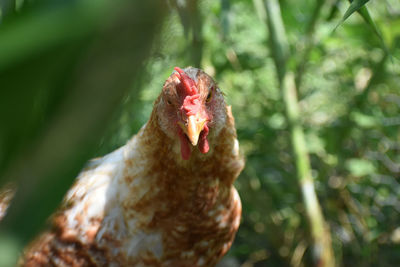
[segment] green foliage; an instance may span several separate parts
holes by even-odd
[[[336,27],[343,23],[347,18],[355,12],[360,10],[360,9],[364,8],[364,5],[370,0],[349,0],[350,4],[351,3],[340,21]],[[364,13],[365,11],[367,9],[364,9]],[[370,21],[372,20],[368,20],[368,22]]]
[[[357,11],[362,17],[365,21],[367,25],[371,28],[374,33],[378,37],[382,44],[383,49],[384,48],[385,52],[388,52],[386,46],[384,42],[381,34],[378,28],[372,19],[368,10],[366,6],[364,5],[370,0],[349,0],[350,4],[349,8],[347,9],[340,22],[336,25],[335,29],[341,25],[347,18],[355,12]]]
[[[175,1],[196,4],[189,10],[198,16],[195,22],[183,17],[172,0],[169,7],[155,5],[147,12],[144,4],[129,4],[125,1],[60,1],[38,0],[26,2],[19,11],[4,18],[0,30],[0,181],[18,181],[35,194],[21,194],[21,207],[1,230],[28,241],[43,224],[43,220],[55,206],[86,160],[95,155],[103,155],[124,144],[147,120],[162,85],[175,66],[196,65],[215,77],[234,113],[241,147],[246,157],[246,167],[236,184],[243,202],[243,220],[234,244],[227,257],[228,266],[241,263],[245,266],[310,266],[312,262],[308,226],[296,177],[295,159],[290,144],[290,135],[273,59],[276,53],[268,48],[271,34],[265,23],[266,14],[257,6],[264,1],[231,0],[227,1]],[[351,15],[332,33],[348,6],[346,1],[279,0],[287,39],[287,47],[277,47],[292,56],[286,61],[287,71],[295,73],[299,102],[300,122],[303,127],[317,193],[324,216],[330,227],[335,258],[339,266],[396,266],[400,260],[400,186],[398,179],[400,172],[400,117],[400,12],[398,0],[372,1],[357,11],[362,12],[368,5],[368,16]],[[155,43],[151,44],[153,34],[164,13],[160,10],[169,12]],[[151,54],[143,68],[141,63],[151,47]],[[50,136],[63,146],[52,146]],[[86,118],[63,121],[60,113],[69,118]],[[50,135],[58,124],[58,135]],[[53,149],[41,150],[43,144]],[[201,27],[192,26],[200,20]]]
[[[350,174],[358,177],[362,177],[368,175],[370,175],[377,172],[373,164],[369,161],[364,159],[355,158],[353,159],[348,159],[345,164],[346,169],[348,170]]]
[[[0,78],[2,86],[0,93],[0,142],[0,174],[2,185],[8,182],[13,183],[18,188],[7,214],[1,223],[0,246],[10,245],[9,252],[17,251],[35,236],[43,227],[45,220],[59,204],[63,196],[84,164],[96,148],[107,124],[122,100],[134,77],[138,77],[143,61],[149,53],[155,33],[164,15],[163,5],[155,1],[150,1],[140,5],[132,3],[87,0],[78,2],[58,3],[39,1],[15,15],[9,15],[0,26]],[[10,262],[15,261],[18,254],[0,253],[0,262],[2,266],[9,266]],[[135,42],[137,36],[141,36],[141,42]]]

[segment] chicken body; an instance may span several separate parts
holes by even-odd
[[[240,154],[231,109],[225,105],[222,94],[210,77],[198,69],[188,68],[183,70],[197,86],[201,107],[196,111],[204,113],[199,117],[206,117],[198,131],[198,145],[189,137],[191,133],[189,119],[184,116],[193,113],[178,114],[178,121],[184,121],[180,127],[174,115],[174,109],[182,111],[182,94],[179,94],[179,86],[184,82],[176,71],[170,76],[164,85],[162,93],[156,101],[150,118],[146,125],[124,146],[102,158],[92,161],[80,174],[75,184],[68,193],[61,208],[52,218],[53,228],[43,234],[30,245],[21,264],[27,266],[205,266],[214,266],[230,247],[240,223],[241,207],[239,196],[232,184],[245,164]],[[176,99],[171,98],[175,93]]]

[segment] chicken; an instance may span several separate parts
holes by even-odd
[[[160,95],[155,102],[150,119],[126,145],[103,157],[90,162],[78,177],[74,185],[68,192],[60,209],[52,218],[52,228],[41,234],[26,250],[20,262],[23,266],[206,266],[214,266],[223,255],[229,250],[239,226],[241,214],[241,202],[233,183],[244,166],[244,160],[240,154],[231,109],[225,104],[223,94],[211,77],[201,70],[191,67],[183,70],[177,67],[166,81]]]

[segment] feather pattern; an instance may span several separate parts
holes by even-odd
[[[80,174],[74,185],[67,194],[61,208],[52,218],[52,229],[45,232],[28,247],[20,264],[26,266],[214,266],[230,247],[240,223],[241,209],[240,198],[233,184],[245,164],[240,154],[231,108],[223,104],[214,116],[219,119],[222,126],[218,127],[210,123],[210,151],[205,154],[194,147],[189,161],[182,159],[178,141],[174,141],[162,127],[163,122],[159,110],[164,101],[161,94],[156,101],[149,121],[125,146],[99,159],[92,160]],[[211,77],[198,70],[197,85],[201,87],[201,80],[210,84]],[[173,74],[165,83],[163,91],[179,82]]]

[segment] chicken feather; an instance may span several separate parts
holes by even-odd
[[[197,87],[199,97],[209,131],[206,136],[210,148],[206,152],[177,137],[180,127],[176,126],[176,120],[173,109],[178,109],[182,105],[184,96],[176,92],[181,82],[179,73],[174,72],[167,80],[160,95],[155,102],[153,111],[148,122],[140,130],[126,145],[103,157],[91,161],[79,175],[75,183],[66,196],[61,207],[51,218],[52,228],[44,232],[26,249],[19,265],[28,266],[214,266],[230,247],[239,226],[241,214],[241,202],[233,183],[244,166],[244,161],[240,153],[231,108],[225,104],[223,94],[211,77],[200,70],[190,67],[183,70]],[[189,158],[185,158],[181,149],[183,145],[188,146],[191,154]],[[184,121],[186,114],[177,114],[178,118]],[[209,90],[214,90],[211,101],[209,101]]]

